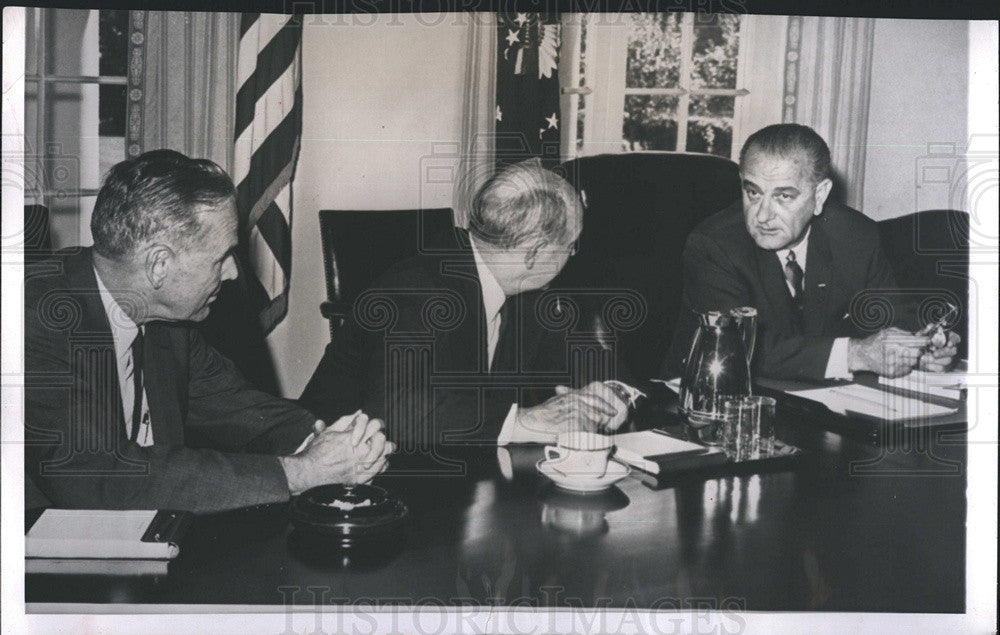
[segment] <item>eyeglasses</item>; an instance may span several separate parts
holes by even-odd
[[[577,254],[579,246],[579,237],[569,245],[569,249],[570,257],[574,256]]]

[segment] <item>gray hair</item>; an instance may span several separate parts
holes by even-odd
[[[472,203],[469,221],[469,232],[478,239],[501,249],[509,249],[523,245],[533,238],[540,238],[563,246],[571,241],[571,218],[578,222],[582,219],[583,204],[575,189],[563,178],[542,166],[541,161],[535,158],[506,167],[489,179],[477,192]]]
[[[155,150],[119,163],[112,167],[97,197],[91,223],[95,251],[105,257],[117,260],[129,256],[144,242],[162,235],[176,244],[197,239],[203,230],[198,218],[200,211],[218,206],[235,197],[236,191],[231,179],[222,168],[210,160],[190,158],[173,150]]]

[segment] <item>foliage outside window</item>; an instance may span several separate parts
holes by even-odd
[[[621,119],[621,151],[663,150],[700,152],[729,157],[733,154],[734,124],[741,97],[748,92],[737,86],[741,51],[741,15],[667,12],[626,14],[620,24],[608,26],[600,15],[581,16],[578,50],[566,53],[579,59],[578,103],[574,111],[577,121],[569,130],[577,134],[568,146],[580,153],[584,148],[585,118],[593,116],[593,99],[606,99],[616,91],[623,93]],[[620,60],[601,58],[602,51],[625,55],[624,65]],[[617,120],[606,123],[610,135],[617,129]],[[613,148],[601,146],[598,151],[608,151]],[[603,86],[599,77],[607,78]]]

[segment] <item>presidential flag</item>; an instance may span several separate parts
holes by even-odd
[[[251,13],[241,15],[238,55],[235,124],[234,179],[237,186],[237,203],[240,215],[241,246],[252,273],[250,283],[263,333],[269,333],[287,312],[287,294],[291,271],[291,182],[300,144],[302,123],[301,64],[301,20],[299,16]]]
[[[560,24],[558,14],[518,12],[498,14],[498,47],[496,123],[496,150],[498,167],[533,157],[540,157],[545,165],[550,167],[559,163],[560,141],[558,59],[560,39]]]

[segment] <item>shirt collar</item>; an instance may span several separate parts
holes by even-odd
[[[794,252],[796,261],[804,273],[806,266],[806,261],[808,250],[809,237],[812,226],[808,227],[804,238],[793,248],[786,248],[777,250],[776,253],[782,267],[786,263],[789,252]]]
[[[506,300],[506,295],[495,278],[490,269],[483,261],[481,256],[476,247],[474,240],[470,240],[478,275],[480,282],[485,315],[488,320],[492,320],[494,316],[498,313]]]
[[[98,271],[94,268],[99,294],[111,328],[117,358],[122,359],[127,355],[131,355],[131,346],[139,331],[139,327],[132,321],[107,289]]]

